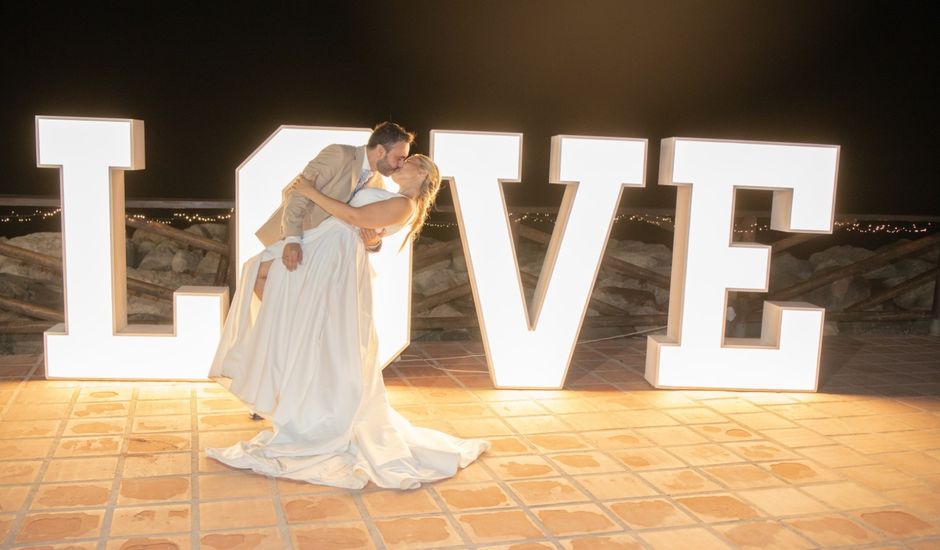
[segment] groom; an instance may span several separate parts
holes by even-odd
[[[335,144],[327,146],[313,159],[295,179],[305,179],[325,194],[347,203],[358,189],[365,187],[383,187],[382,176],[389,176],[401,168],[409,154],[411,144],[415,136],[397,124],[390,122],[383,122],[374,129],[366,145],[358,147]],[[283,237],[286,243],[283,249],[282,260],[288,271],[293,271],[303,260],[300,242],[303,232],[316,227],[329,216],[324,210],[295,191],[290,191],[281,206],[255,234],[266,247]],[[360,234],[368,251],[375,252],[381,248],[381,232],[369,229],[360,229]]]

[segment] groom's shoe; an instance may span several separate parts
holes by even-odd
[[[257,414],[257,413],[253,410],[249,412],[249,416],[251,420],[262,420],[263,418],[262,416]]]

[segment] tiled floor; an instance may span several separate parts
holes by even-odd
[[[250,420],[241,404],[216,383],[108,383],[41,380],[40,357],[0,356],[0,547],[85,549],[412,548],[618,549],[627,548],[807,548],[849,546],[864,548],[940,548],[940,339],[924,337],[839,337],[826,341],[822,390],[818,393],[747,393],[651,390],[642,377],[644,340],[607,341],[580,347],[564,391],[494,391],[479,357],[446,358],[479,353],[478,346],[466,343],[427,343],[410,347],[404,360],[386,369],[387,384],[395,407],[418,424],[493,441],[493,450],[452,479],[407,492],[377,490],[348,491],[262,477],[229,469],[205,458],[202,449],[249,438],[264,425]]]

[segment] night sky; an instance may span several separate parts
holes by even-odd
[[[390,118],[417,132],[416,152],[427,152],[430,129],[524,132],[523,182],[506,186],[511,205],[558,205],[562,186],[548,185],[549,141],[555,133],[649,138],[647,189],[624,191],[625,205],[674,207],[675,188],[657,186],[659,139],[672,136],[841,144],[837,213],[940,214],[937,172],[936,90],[925,82],[936,69],[936,29],[925,3],[797,1],[596,2],[592,1],[411,1],[306,3],[304,10],[259,6],[235,9],[220,1],[207,8],[153,2],[153,10],[139,9],[136,2],[55,4],[35,1],[25,8],[7,2],[2,9],[3,85],[0,125],[2,133],[0,194],[58,195],[57,171],[35,168],[34,114],[134,118],[145,120],[147,169],[127,175],[127,197],[234,198],[234,169],[281,124],[368,127]]]

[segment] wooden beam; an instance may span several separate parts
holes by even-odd
[[[24,315],[37,319],[60,322],[64,322],[64,315],[62,311],[55,310],[44,306],[40,306],[16,299],[0,296],[0,309],[4,309],[8,311]]]
[[[462,248],[460,237],[447,241],[438,242],[425,247],[419,248],[414,250],[412,260],[413,270],[418,271],[441,260],[445,257],[449,257],[453,252]]]
[[[56,273],[62,274],[61,259],[56,257],[43,254],[4,242],[0,242],[0,255],[15,259],[24,262],[40,266]],[[173,298],[173,290],[138,279],[127,277],[127,287],[129,291],[139,294],[147,295],[170,300]]]
[[[126,220],[127,225],[134,228],[154,233],[204,250],[216,252],[223,256],[229,255],[229,248],[226,244],[162,224],[145,221],[129,217]]]
[[[880,292],[845,308],[845,312],[861,311],[885,302],[921,286],[934,281],[940,271],[940,267],[934,267],[910,279],[895,286]]]
[[[831,269],[813,276],[809,279],[772,293],[769,299],[778,300],[787,300],[804,295],[815,289],[847,277],[868,272],[900,258],[922,252],[940,243],[940,232],[914,241],[899,241],[883,248],[873,255],[852,264]]]

